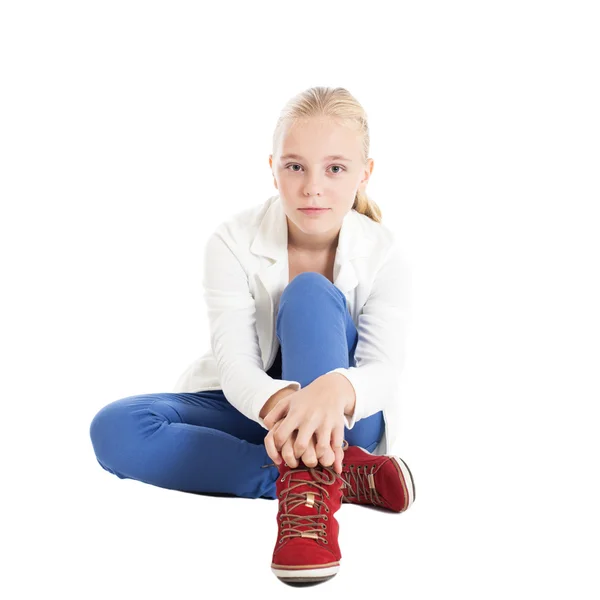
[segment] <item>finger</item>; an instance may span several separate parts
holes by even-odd
[[[281,462],[281,458],[278,451],[275,447],[273,438],[272,431],[269,431],[267,435],[265,436],[264,441],[264,445],[268,455],[273,461],[275,464],[279,465]]]
[[[296,433],[295,430],[289,439],[286,440],[282,446],[281,454],[283,459],[289,467],[294,468],[298,467],[298,462],[295,457],[294,452],[293,446],[295,441]]]
[[[324,466],[330,466],[334,463],[335,455],[331,447],[332,429],[328,426],[324,425],[317,430],[316,435],[317,442],[316,447],[316,454],[320,462]]]
[[[296,458],[301,458],[311,443],[314,433],[314,428],[305,423],[304,425],[299,428],[294,445],[294,453]]]
[[[276,404],[267,414],[263,420],[265,424],[270,429],[279,420],[286,416],[289,406],[290,401],[289,397],[285,397]]]
[[[313,435],[309,441],[307,448],[301,458],[302,462],[308,467],[316,467],[319,461],[316,455],[316,437]]]
[[[344,451],[342,447],[345,433],[345,427],[343,421],[342,421],[333,428],[331,438],[331,442],[335,455],[334,470],[341,475],[343,467]]]
[[[298,426],[297,422],[297,417],[295,417],[291,414],[289,412],[282,421],[279,427],[275,433],[274,431],[274,440],[276,448],[281,451],[284,443],[290,438]]]
[[[278,429],[280,422],[277,422],[264,438],[264,444],[268,455],[277,465],[281,464],[282,458],[275,445],[273,437],[274,433]]]
[[[334,448],[334,453],[335,457],[333,466],[335,471],[339,474],[341,474],[343,469],[344,452],[342,448],[338,446]]]

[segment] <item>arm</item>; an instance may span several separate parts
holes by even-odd
[[[405,359],[405,341],[410,313],[410,272],[395,243],[390,248],[384,261],[376,274],[371,293],[358,318],[358,340],[354,355],[356,366],[347,368],[336,368],[322,377],[343,376],[354,391],[354,399],[347,389],[345,408],[346,428],[351,429],[357,421],[376,413],[384,408],[388,400],[393,398],[399,375],[402,371]]]
[[[261,419],[265,420],[264,419],[274,406],[281,400],[287,396],[294,393],[297,391],[294,386],[290,386],[282,389],[278,391],[269,398],[260,411],[259,415]]]
[[[249,289],[248,276],[238,259],[217,230],[209,238],[204,251],[203,287],[210,328],[211,347],[216,360],[222,389],[228,401],[244,415],[266,427],[259,413],[277,392],[283,388],[290,388],[296,391],[301,387],[300,382],[273,379],[263,369],[255,317],[255,301]]]
[[[355,411],[356,397],[355,389],[349,379],[339,372],[332,371],[324,375],[319,378],[331,385],[335,392],[344,399],[344,414],[347,426]]]

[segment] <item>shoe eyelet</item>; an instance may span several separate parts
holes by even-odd
[[[328,516],[327,515],[323,515],[324,519],[324,520],[328,520]]]
[[[279,540],[280,545],[282,543],[283,543],[283,538]]]
[[[284,481],[283,477],[279,480],[282,482]]]
[[[323,539],[322,542],[326,544],[328,544],[328,540],[327,539]]]

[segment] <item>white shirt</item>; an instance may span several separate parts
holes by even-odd
[[[274,361],[279,347],[276,331],[276,320],[280,297],[289,280],[287,219],[278,194],[263,203],[244,210],[220,224],[205,243],[203,267],[203,287],[210,328],[211,349],[191,363],[177,380],[173,392],[196,392],[210,390],[222,390],[227,400],[244,415],[266,427],[259,413],[266,401],[277,391],[291,385],[297,390],[302,386],[296,381],[273,379],[267,373]],[[345,376],[353,385],[356,395],[355,410],[351,417],[345,417],[345,424],[350,430],[357,421],[382,410],[385,423],[383,438],[372,454],[388,454],[396,438],[398,426],[398,379],[405,361],[405,343],[410,311],[410,271],[402,257],[393,231],[352,209],[343,218],[334,265],[334,285],[343,292],[358,334],[354,357],[356,366],[331,370]]]

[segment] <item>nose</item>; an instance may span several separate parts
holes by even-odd
[[[313,181],[306,184],[304,188],[304,194],[309,197],[315,195],[320,196],[322,193],[322,187],[320,183]]]

